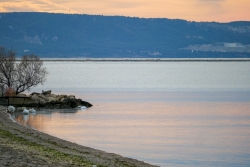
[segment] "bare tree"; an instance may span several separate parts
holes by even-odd
[[[6,50],[5,48],[1,47],[0,48],[0,84],[3,84],[4,86],[11,87],[12,85],[13,79],[12,77],[15,72],[15,63],[14,63],[16,58],[15,56],[15,52],[11,50]]]
[[[6,50],[5,48],[1,47],[0,48],[0,84],[2,84],[7,88],[9,87],[15,90],[16,94],[18,94],[25,91],[26,90],[31,90],[29,89],[36,86],[39,84],[43,84],[45,80],[48,73],[45,67],[43,67],[43,61],[37,56],[33,54],[29,55],[24,55],[21,59],[20,61],[16,61],[16,59],[15,52],[11,50]]]

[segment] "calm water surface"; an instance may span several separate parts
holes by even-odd
[[[27,126],[79,144],[134,158],[153,164],[161,166],[250,166],[250,160],[250,62],[244,62],[117,62],[45,62],[50,74],[45,85],[38,87],[33,91],[52,89],[56,93],[74,94],[78,97],[93,103],[94,107],[84,110],[46,110],[40,111],[35,115],[12,115],[14,119]]]
[[[229,91],[233,90],[246,91],[250,91],[250,77],[249,73],[250,69],[250,61],[246,62],[44,62],[50,74],[44,86],[40,86],[33,90],[51,89],[55,92],[84,91]]]

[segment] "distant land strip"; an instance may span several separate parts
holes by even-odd
[[[89,62],[87,61],[94,62],[103,62],[107,61],[122,62],[126,61],[131,62],[179,62],[188,61],[193,62],[206,61],[210,62],[221,61],[250,61],[250,58],[40,58],[44,61],[84,61]]]

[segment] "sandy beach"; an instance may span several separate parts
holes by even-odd
[[[19,124],[10,119],[9,113],[6,113],[6,106],[0,106],[0,164],[3,166],[20,167],[18,166],[41,167],[39,166],[48,167],[56,166],[67,167],[79,166],[94,167],[124,167],[122,166],[131,167],[149,167],[154,166],[134,159],[124,157],[113,153],[109,153],[91,148],[83,146],[64,140],[60,139],[38,131],[29,128]]]

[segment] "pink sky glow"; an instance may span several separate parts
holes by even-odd
[[[250,0],[184,0],[186,1],[180,0],[124,0],[0,0],[0,12],[41,12],[64,13],[92,14],[97,15],[114,15],[135,17],[152,18],[162,18],[179,19],[183,19],[191,21],[214,21],[219,22],[242,21],[250,21]]]

